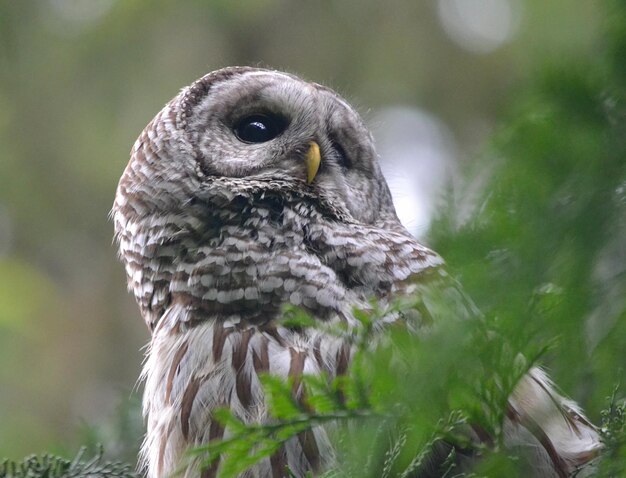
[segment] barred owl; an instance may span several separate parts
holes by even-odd
[[[350,345],[317,329],[287,329],[278,319],[285,303],[301,307],[318,320],[359,326],[353,315],[354,307],[367,307],[372,297],[382,301],[410,292],[418,283],[446,276],[441,257],[416,241],[398,221],[389,191],[378,164],[372,137],[354,109],[332,90],[285,73],[245,67],[234,67],[212,72],[182,90],[151,121],[134,144],[130,160],[119,183],[113,209],[116,236],[130,286],[152,337],[144,368],[144,412],[148,426],[142,452],[150,478],[164,477],[180,466],[187,449],[224,437],[224,428],[211,418],[214,408],[225,406],[245,422],[264,422],[268,415],[258,374],[266,372],[289,378],[324,371],[332,377],[345,373],[352,359]],[[590,457],[599,446],[596,432],[572,403],[557,394],[541,370],[535,369],[520,383],[510,400],[508,424],[510,443],[529,441],[535,449],[537,476],[565,476]],[[287,467],[297,476],[324,469],[333,455],[331,443],[322,428],[296,436],[281,449],[244,476],[285,477]],[[199,463],[190,461],[182,471],[185,477],[200,476]],[[216,476],[218,464],[201,472],[203,477]]]

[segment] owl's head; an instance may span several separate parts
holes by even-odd
[[[113,212],[132,206],[133,214],[165,214],[180,210],[217,188],[228,189],[234,195],[255,185],[275,190],[279,194],[282,187],[330,205],[354,222],[371,223],[381,220],[395,219],[395,213],[387,186],[381,173],[371,135],[354,109],[336,93],[327,88],[282,72],[244,67],[232,67],[210,73],[183,90],[161,110],[139,137],[133,148],[130,162],[120,182]]]

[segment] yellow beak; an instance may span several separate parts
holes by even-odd
[[[321,158],[319,146],[316,142],[312,141],[310,144],[309,149],[305,157],[306,166],[307,170],[307,184],[311,184],[315,177],[319,169]]]

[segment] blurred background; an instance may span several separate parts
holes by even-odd
[[[374,133],[401,219],[414,234],[428,240],[429,225],[446,191],[461,189],[465,195],[482,188],[480,170],[466,176],[511,107],[541,65],[564,58],[593,58],[601,47],[606,12],[599,3],[556,0],[426,0],[422,1],[334,0],[303,2],[283,0],[193,0],[178,2],[135,0],[0,0],[0,456],[16,457],[43,450],[74,450],[91,427],[107,430],[122,403],[137,402],[135,386],[149,334],[125,288],[125,277],[112,243],[112,225],[108,217],[117,182],[128,159],[130,147],[145,125],[179,89],[211,70],[230,65],[255,65],[285,70],[336,89],[358,108]],[[589,412],[597,419],[598,407],[620,374],[609,373],[595,393],[579,386],[592,373],[587,369],[564,380],[566,391],[597,408]],[[613,370],[624,357],[614,343],[600,366]],[[439,238],[445,256],[447,243]]]

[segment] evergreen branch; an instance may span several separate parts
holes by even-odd
[[[0,466],[0,478],[129,478],[137,478],[130,465],[122,463],[103,460],[103,450],[101,446],[94,457],[88,460],[84,459],[86,448],[82,447],[73,460],[50,454],[28,456],[20,462],[5,459]]]

